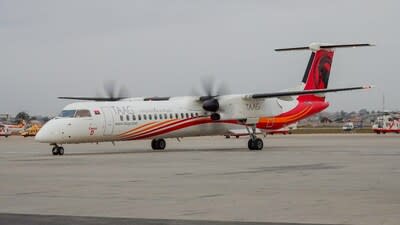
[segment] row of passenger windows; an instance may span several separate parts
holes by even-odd
[[[127,120],[125,121],[136,120],[154,120],[173,119],[181,119],[197,117],[199,116],[199,113],[195,112],[197,113],[174,113],[166,114],[168,113],[162,114],[142,114],[134,115],[136,114],[128,115],[130,114],[123,116],[124,115],[120,115],[120,120],[122,121]]]

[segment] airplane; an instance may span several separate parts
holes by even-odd
[[[26,124],[25,120],[21,120],[18,124],[8,124],[0,123],[0,136],[4,136],[6,137],[10,136],[14,134],[19,134],[19,132],[24,130],[26,128]]]
[[[246,129],[249,135],[248,150],[262,150],[264,145],[263,140],[257,137],[257,130],[276,130],[322,111],[328,107],[330,103],[325,100],[324,93],[347,91],[373,88],[369,85],[352,87],[327,89],[335,49],[374,46],[370,44],[329,44],[313,43],[308,46],[302,47],[274,49],[277,51],[293,51],[310,50],[311,54],[302,80],[301,87],[291,90],[270,93],[226,94],[213,93],[213,87],[205,87],[207,93],[202,96],[158,97],[142,97],[130,98],[116,94],[117,90],[106,90],[108,97],[58,97],[62,99],[87,100],[83,102],[77,102],[67,105],[58,116],[46,123],[37,134],[35,138],[37,142],[48,143],[52,146],[52,155],[64,155],[63,144],[108,142],[127,141],[146,139],[151,140],[151,146],[153,150],[163,150],[167,147],[165,139],[201,136],[225,135],[236,129]]]

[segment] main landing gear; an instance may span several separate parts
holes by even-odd
[[[55,155],[64,155],[64,148],[62,146],[58,146],[57,144],[52,145],[54,146],[52,149],[52,154]]]
[[[262,150],[263,148],[263,140],[257,137],[256,134],[256,126],[253,126],[251,130],[247,127],[245,128],[248,130],[250,137],[249,141],[248,142],[248,149],[251,150]]]
[[[151,146],[153,150],[164,150],[166,146],[166,143],[164,139],[153,139],[151,143]]]

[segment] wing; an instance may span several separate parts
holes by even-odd
[[[57,97],[60,99],[80,100],[93,101],[119,101],[126,98],[128,97],[111,97],[113,98],[107,97]],[[170,97],[144,97],[143,100],[146,101],[165,101],[169,100]]]
[[[316,94],[320,94],[332,92],[338,92],[355,90],[362,89],[369,89],[373,87],[374,86],[369,85],[367,86],[361,86],[344,88],[326,89],[303,90],[299,91],[290,91],[282,92],[262,93],[246,95],[245,98],[250,99],[270,98],[281,97],[286,97],[303,95]]]
[[[123,98],[117,98],[101,97],[57,97],[60,99],[64,99],[79,100],[96,101],[118,101],[122,99],[125,99]]]

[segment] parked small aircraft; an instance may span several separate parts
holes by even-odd
[[[12,135],[16,135],[19,134],[20,131],[24,130],[26,126],[26,122],[23,120],[22,120],[17,124],[7,124],[1,123],[0,126],[0,136],[4,136],[7,137]]]
[[[327,93],[371,88],[371,86],[362,86],[342,88],[327,89],[333,56],[335,48],[372,46],[368,44],[352,44],[338,45],[313,43],[305,47],[275,49],[279,51],[312,50],[311,55],[303,77],[301,87],[290,91],[267,93],[256,93],[223,95],[219,93],[214,93],[211,85],[205,86],[206,94],[202,96],[164,97],[148,97],[130,98],[116,94],[114,88],[108,88],[108,97],[104,98],[92,97],[58,97],[63,99],[89,100],[85,102],[80,102],[69,104],[62,110],[61,114],[44,125],[36,136],[37,141],[47,143],[53,146],[52,151],[53,155],[64,155],[62,144],[77,143],[126,141],[144,139],[151,139],[151,145],[154,150],[163,150],[166,146],[165,138],[177,138],[195,136],[226,135],[232,133],[231,130],[246,129],[250,137],[248,143],[248,150],[260,150],[264,147],[263,140],[257,137],[257,128],[266,131],[279,129],[323,110],[329,106],[323,94]]]

